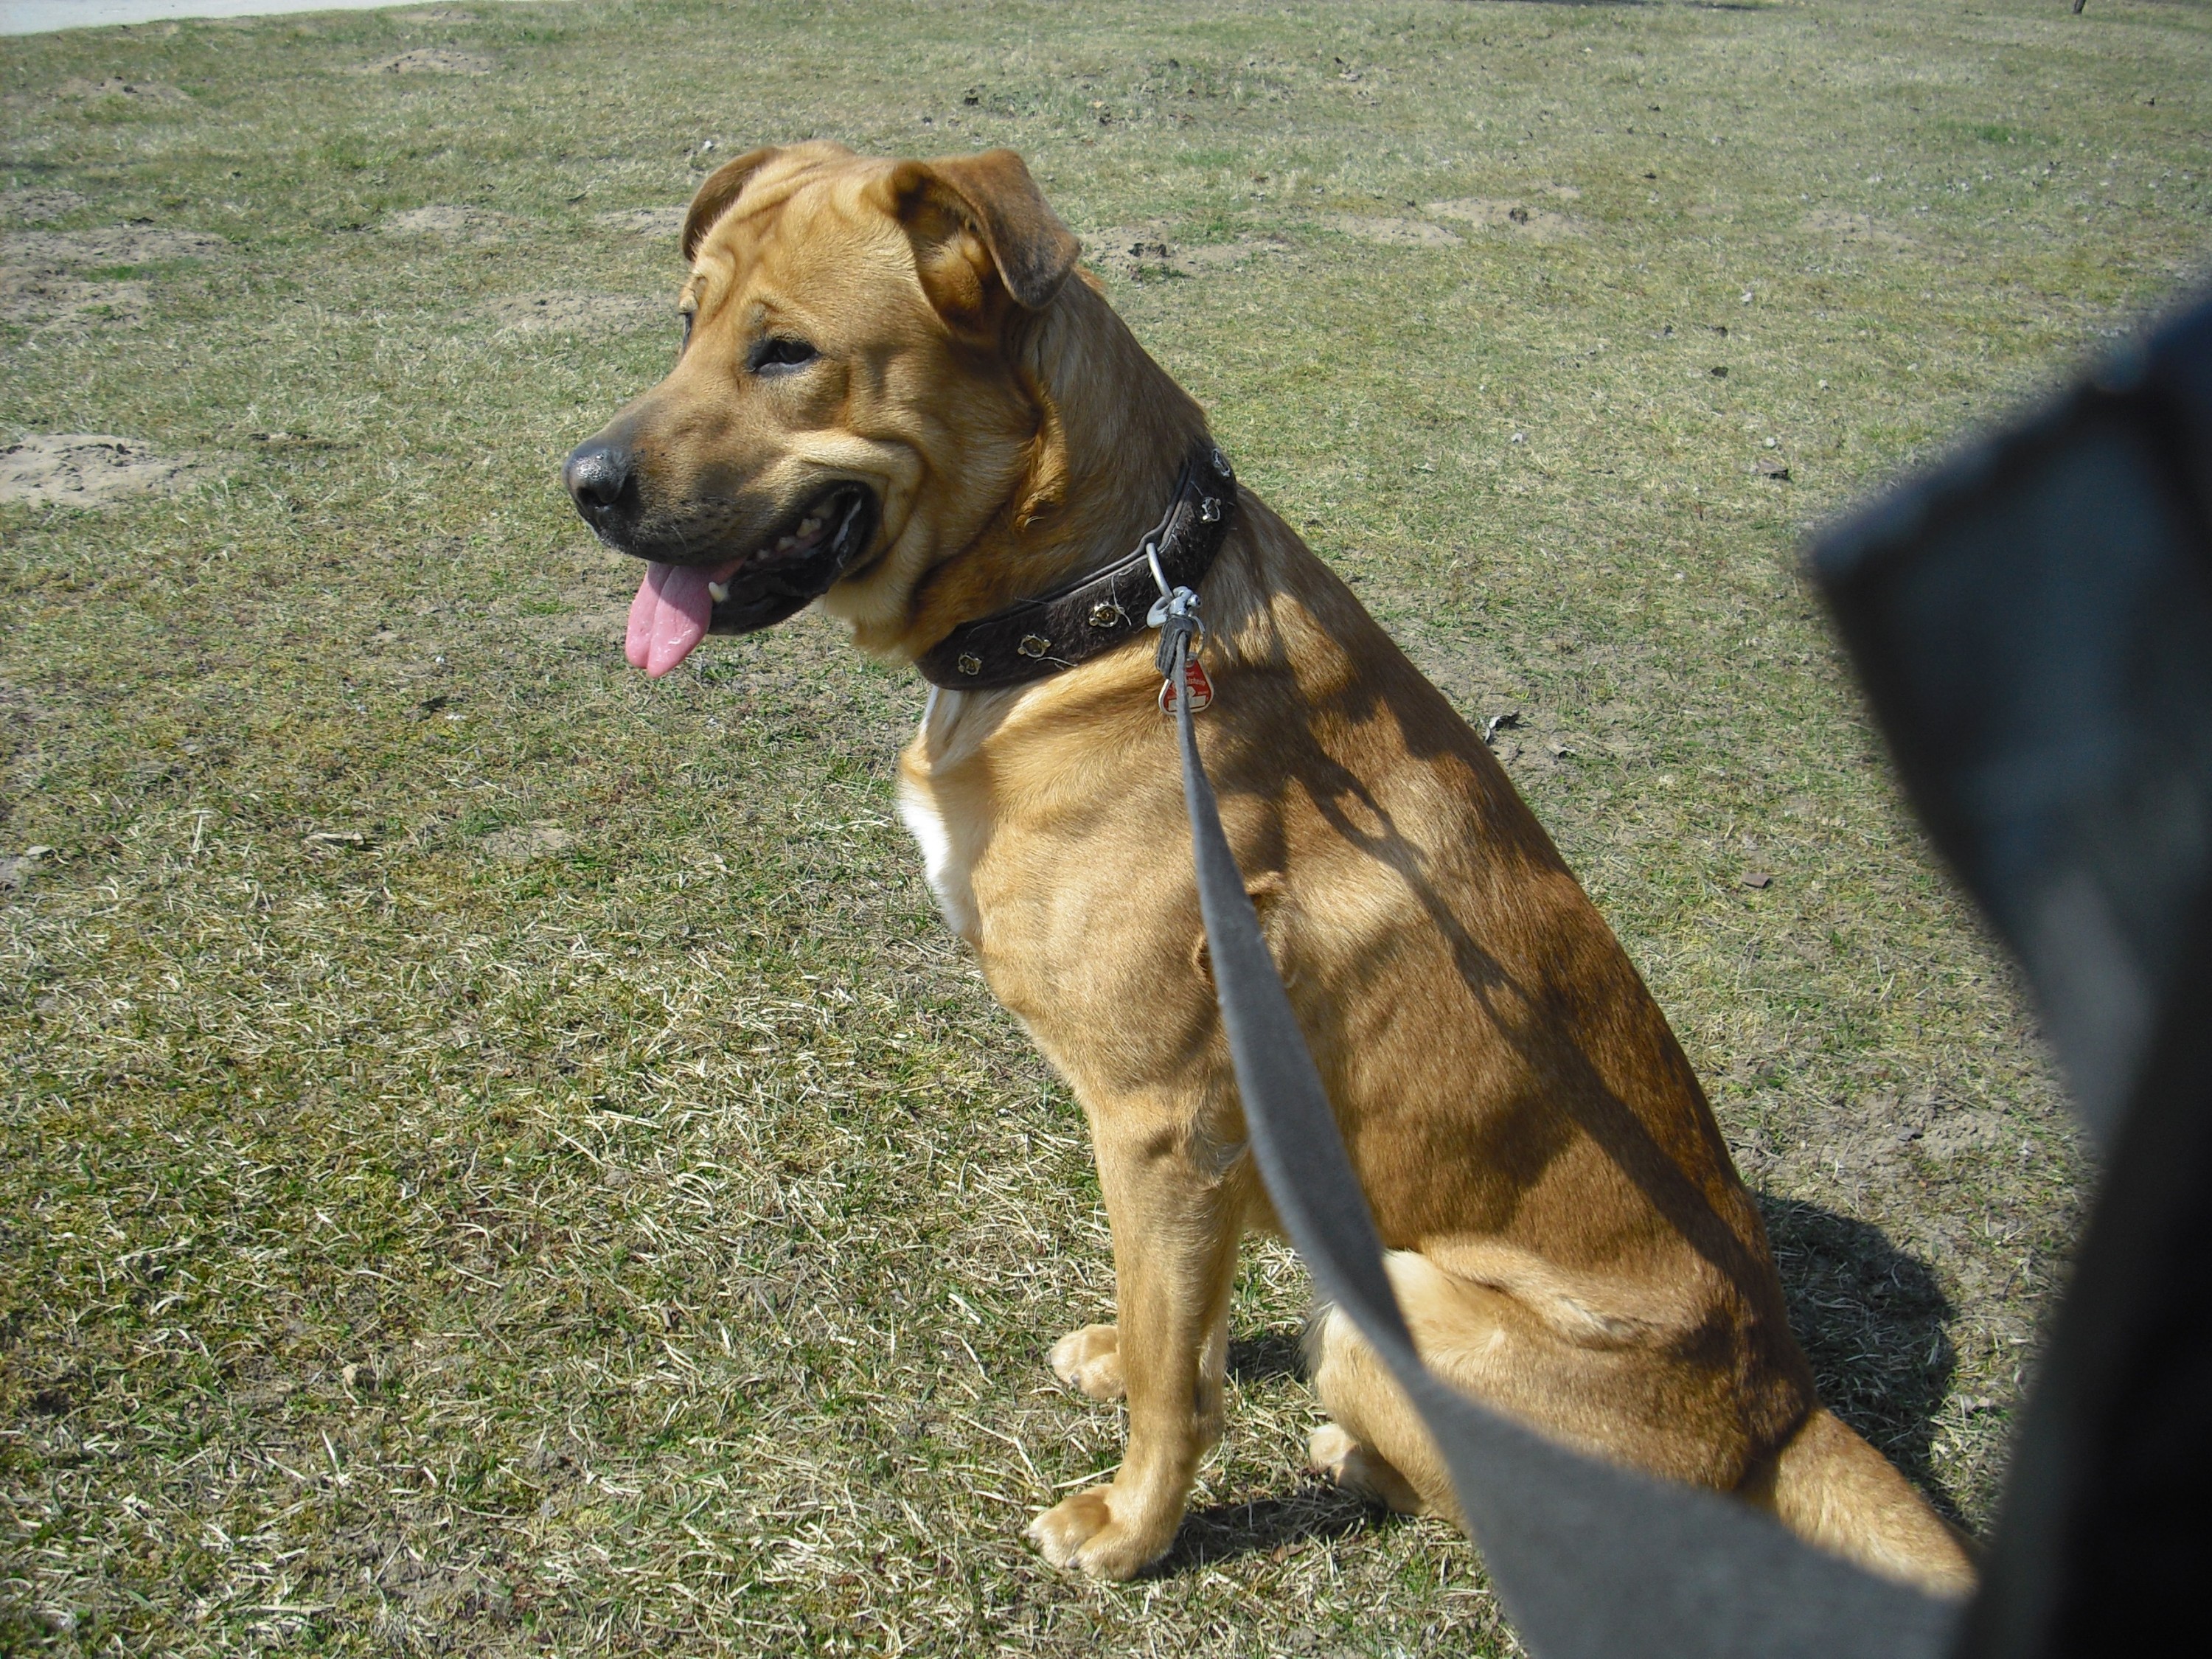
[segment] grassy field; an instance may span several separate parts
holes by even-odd
[[[705,168],[754,143],[823,134],[875,152],[1022,149],[1152,349],[1202,398],[1244,477],[1294,520],[1472,718],[1512,714],[1499,749],[1675,1019],[1767,1214],[1828,1397],[1970,1528],[1988,1524],[2035,1330],[2079,1222],[2087,1171],[2015,987],[1905,820],[1796,558],[1802,531],[1909,459],[2051,380],[2204,269],[2212,193],[2212,13],[2144,0],[1753,0],[1740,5],[578,3],[171,25],[9,41],[0,64],[0,438],[114,434],[151,489],[83,507],[54,445],[0,455],[0,1652],[1365,1654],[1514,1651],[1473,1551],[1440,1524],[1383,1522],[1315,1486],[1300,1464],[1315,1407],[1293,1363],[1304,1281],[1282,1249],[1254,1248],[1237,1297],[1231,1425],[1170,1560],[1123,1588],[1060,1581],[1020,1541],[1028,1515],[1119,1455],[1115,1417],[1053,1386],[1043,1348],[1111,1305],[1104,1229],[1079,1116],[936,921],[890,799],[890,761],[921,704],[914,678],[860,661],[817,620],[708,648],[659,685],[625,669],[616,641],[633,573],[593,547],[556,487],[558,458],[672,357],[675,217]]]

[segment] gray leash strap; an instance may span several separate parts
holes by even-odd
[[[1747,1505],[1568,1450],[1457,1393],[1431,1373],[1416,1353],[1383,1266],[1380,1237],[1225,836],[1198,750],[1187,672],[1194,626],[1168,626],[1162,641],[1172,685],[1199,894],[1215,983],[1254,1155],[1277,1213],[1323,1295],[1349,1316],[1412,1399],[1446,1459],[1463,1512],[1515,1626],[1537,1659],[1929,1659],[1948,1650],[1959,1608],[1865,1572],[1802,1542]]]

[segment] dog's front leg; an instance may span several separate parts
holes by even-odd
[[[1093,1133],[1115,1258],[1118,1329],[1115,1334],[1129,1418],[1129,1438],[1123,1462],[1111,1482],[1077,1492],[1035,1520],[1030,1534],[1049,1561],[1101,1578],[1126,1579],[1163,1555],[1173,1542],[1200,1459],[1221,1436],[1228,1310],[1244,1207],[1239,1174],[1225,1174],[1188,1122],[1122,1121],[1105,1111],[1093,1113]]]

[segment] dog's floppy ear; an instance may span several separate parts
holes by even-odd
[[[1080,244],[1049,207],[1020,156],[1012,149],[1001,149],[967,156],[899,163],[890,184],[900,218],[915,241],[925,285],[943,310],[964,312],[977,309],[983,297],[972,278],[963,281],[958,251],[948,245],[964,232],[978,244],[1006,292],[1020,307],[1035,312],[1050,302],[1080,257]]]
[[[758,148],[721,166],[708,176],[698,190],[688,210],[682,234],[682,255],[687,264],[693,259],[698,243],[741,193],[746,183],[757,170],[781,154],[779,146]]]

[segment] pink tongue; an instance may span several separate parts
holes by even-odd
[[[707,590],[713,571],[651,562],[629,615],[625,653],[629,662],[657,679],[678,666],[703,637],[711,619],[713,599]]]

